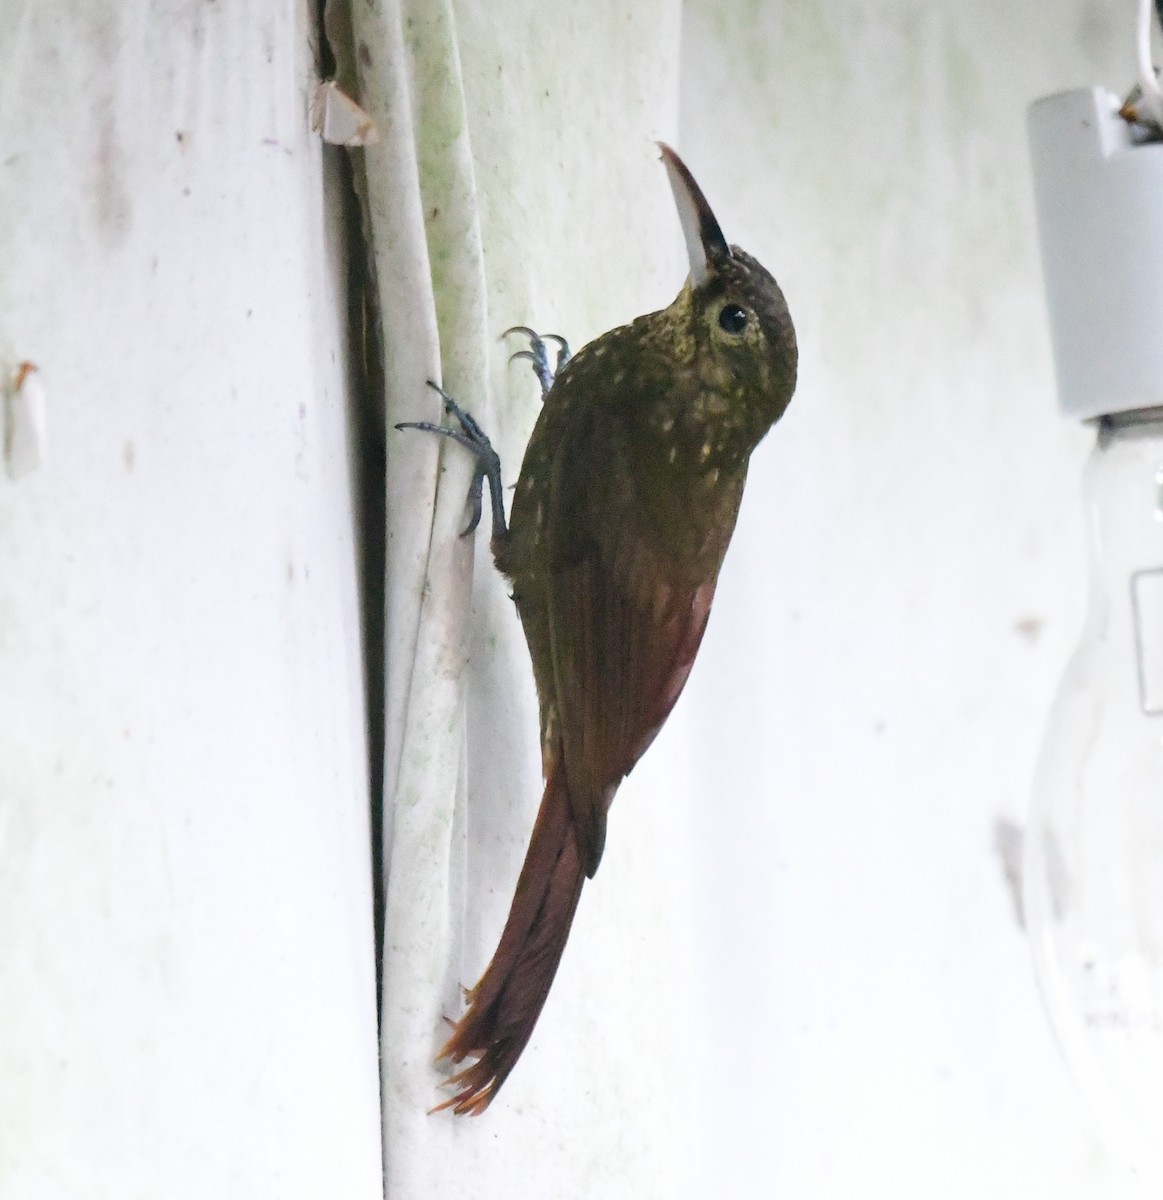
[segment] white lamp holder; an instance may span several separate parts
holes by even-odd
[[[1038,226],[1060,405],[1065,414],[1082,419],[1163,406],[1163,141],[1146,141],[1143,129],[1117,115],[1121,102],[1102,88],[1066,91],[1035,102],[1028,113]]]

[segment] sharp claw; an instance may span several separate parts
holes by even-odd
[[[467,449],[475,458],[476,464],[467,499],[470,509],[470,521],[460,536],[468,536],[476,530],[482,517],[484,482],[489,481],[492,514],[494,543],[508,535],[502,499],[502,488],[499,458],[489,439],[471,414],[460,407],[452,397],[433,381],[427,380],[427,384],[442,397],[445,411],[456,419],[459,428],[427,422],[401,422],[396,424],[396,429],[417,429],[437,434],[456,442]]]
[[[478,469],[474,475],[470,486],[468,498],[470,506],[470,519],[468,524],[461,534],[462,538],[472,534],[479,524],[482,514],[483,492],[483,486],[485,478],[485,473]]]
[[[560,371],[569,360],[571,356],[571,351],[568,341],[560,335],[552,334],[544,334],[542,340],[556,342],[558,349],[555,370],[555,374]]]
[[[401,422],[394,425],[397,430],[412,429],[417,429],[429,432],[446,435],[450,432],[442,426],[436,425],[430,422],[423,421],[419,422]]]
[[[539,334],[529,326],[519,325],[508,328],[501,336],[503,338],[516,333],[529,339],[529,347],[513,353],[508,360],[525,359],[530,361],[540,383],[543,397],[547,395],[553,384],[556,373],[563,367],[570,357],[569,345],[565,338],[556,334]],[[557,346],[556,365],[554,369],[550,368],[546,342],[554,342]]]
[[[441,387],[432,380],[426,380],[427,385],[441,396],[444,403],[445,411],[454,411],[457,406],[455,400]]]
[[[442,397],[444,412],[459,415],[461,411],[455,400],[438,385],[429,380],[427,384]]]

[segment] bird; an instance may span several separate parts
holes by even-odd
[[[684,688],[706,627],[720,569],[736,523],[752,452],[789,405],[797,381],[798,349],[788,305],[778,282],[752,255],[727,242],[697,182],[674,149],[659,143],[687,249],[690,273],[673,303],[595,338],[571,356],[566,341],[519,326],[505,332],[529,339],[517,356],[531,359],[544,393],[542,407],[528,443],[506,522],[499,457],[473,416],[431,380],[452,423],[404,422],[397,426],[447,436],[475,456],[466,537],[481,520],[484,482],[489,485],[494,563],[509,583],[529,649],[539,705],[544,790],[507,919],[494,954],[478,983],[463,994],[467,1007],[437,1056],[459,1068],[446,1081],[456,1092],[433,1109],[479,1116],[495,1098],[529,1042],[560,962],[584,883],[594,875],[603,856],[610,805],[620,784],[652,742]],[[558,343],[557,364],[550,366],[546,340]]]

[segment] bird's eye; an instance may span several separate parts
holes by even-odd
[[[737,304],[728,304],[721,309],[718,320],[721,328],[729,334],[740,334],[746,326],[748,318],[747,312]]]

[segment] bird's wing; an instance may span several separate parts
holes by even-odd
[[[615,789],[653,739],[684,686],[705,629],[716,580],[680,581],[675,569],[655,547],[641,520],[632,518],[633,498],[626,490],[632,474],[593,460],[594,445],[584,428],[560,444],[554,467],[547,531],[553,557],[548,586],[549,624],[554,673],[553,698],[559,721],[566,779],[582,863],[588,875],[594,875],[604,847],[607,811]]]

